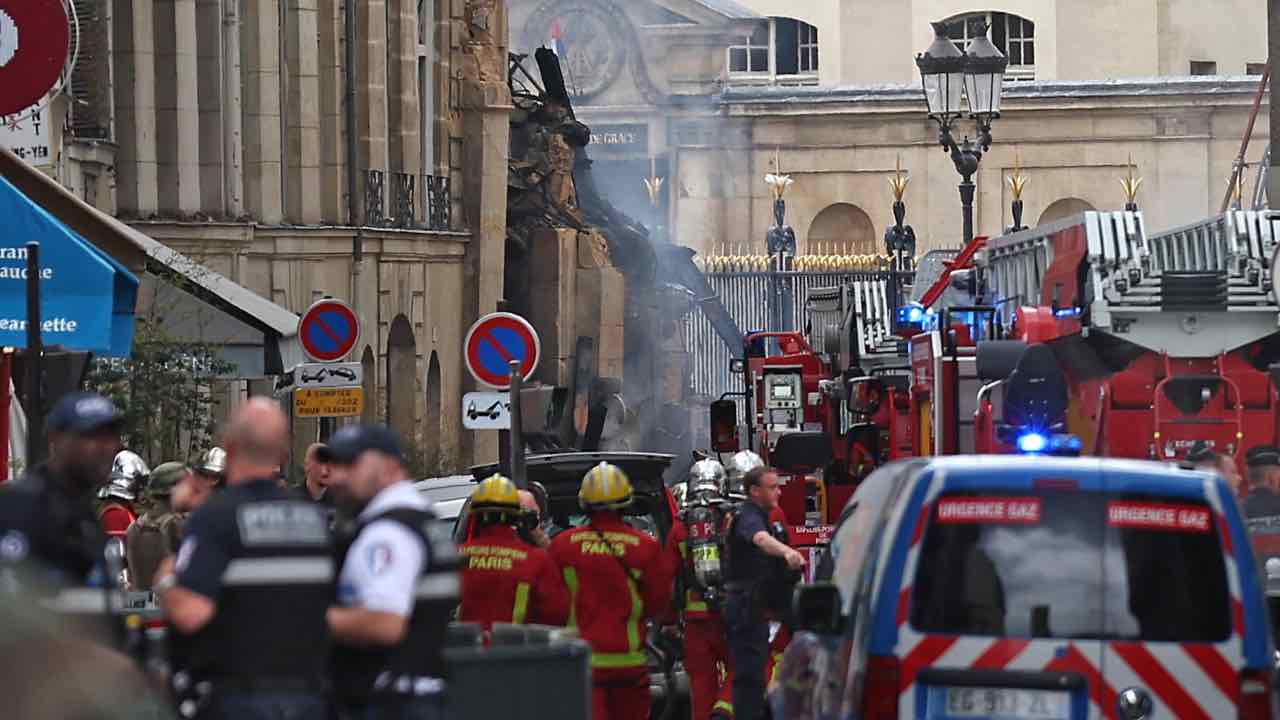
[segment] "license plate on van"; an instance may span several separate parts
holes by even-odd
[[[1060,691],[1004,688],[950,687],[945,689],[945,718],[990,718],[994,720],[1069,720],[1071,706],[1069,693]]]

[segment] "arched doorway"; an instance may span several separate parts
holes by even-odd
[[[827,207],[815,217],[810,228],[804,252],[812,254],[822,253],[861,255],[878,253],[874,226],[868,215],[857,206],[846,203],[838,203]]]
[[[411,325],[404,314],[395,316],[390,326],[387,344],[387,370],[384,382],[386,393],[387,421],[389,426],[397,432],[407,444],[413,444],[414,408],[416,393],[416,354],[415,341]]]
[[[1041,213],[1038,223],[1041,225],[1068,217],[1082,212],[1095,210],[1094,206],[1088,202],[1078,198],[1071,197],[1060,199],[1052,203]]]
[[[363,392],[365,401],[362,414],[361,421],[367,424],[375,423],[377,419],[376,388],[376,363],[374,353],[371,346],[366,345],[361,358],[363,377]]]
[[[443,414],[440,365],[437,353],[433,350],[430,356],[426,380],[426,400],[424,410],[426,421],[424,432],[425,463],[428,470],[434,472],[440,469],[441,455],[441,438]]]

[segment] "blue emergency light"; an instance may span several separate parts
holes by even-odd
[[[1079,437],[1068,434],[1048,434],[1034,430],[1027,430],[1018,435],[1015,442],[1016,449],[1020,454],[1039,455],[1079,456],[1083,446]]]

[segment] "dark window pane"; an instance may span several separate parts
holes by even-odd
[[[1034,38],[1034,24],[1031,20],[1022,19],[1022,36],[1025,38]]]
[[[729,52],[729,68],[731,72],[745,72],[748,70],[747,61],[747,52],[745,48],[731,48]]]
[[[750,52],[750,64],[749,71],[754,72],[768,72],[768,50],[764,48],[757,49],[753,48]]]
[[[1007,16],[1002,13],[992,13],[992,25],[990,31],[990,38],[993,44],[1008,56],[1008,38],[1006,34],[1007,24]]]
[[[799,72],[799,53],[798,49],[799,33],[799,21],[783,18],[776,18],[775,40],[777,44],[775,51],[775,72],[779,75],[792,75]]]
[[[1022,55],[1022,48],[1020,43],[1015,43],[1007,49],[1006,54],[1008,59],[1009,65],[1019,65],[1023,64]]]
[[[1028,40],[1023,43],[1023,63],[1026,65],[1035,65],[1034,40]]]
[[[1251,76],[1262,75],[1266,68],[1266,63],[1247,63],[1246,68],[1246,74]]]
[[[923,632],[1021,637],[1106,638],[1151,641],[1218,642],[1231,634],[1231,613],[1224,557],[1211,511],[1203,504],[1146,497],[1043,490],[1021,493],[1011,499],[1006,492],[949,493],[934,504],[917,566],[910,618],[914,627]],[[1203,525],[1153,530],[1150,519],[1173,504],[1180,524],[1183,511],[1204,519]]]
[[[756,46],[768,46],[769,42],[769,28],[768,23],[763,23],[756,27],[751,36],[749,44]]]
[[[955,40],[964,40],[964,35],[965,21],[961,19],[957,19],[947,23],[946,33],[948,38]]]

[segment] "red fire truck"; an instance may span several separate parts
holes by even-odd
[[[844,286],[813,291],[807,300],[808,333],[756,333],[747,336],[744,367],[748,445],[795,480],[784,488],[783,506],[792,522],[831,523],[859,478],[880,464],[902,457],[970,453],[1055,452],[1165,460],[1181,459],[1196,440],[1239,459],[1248,447],[1277,442],[1277,374],[1280,370],[1280,312],[1274,290],[1276,235],[1265,211],[1236,211],[1151,236],[1138,212],[1087,212],[1054,223],[971,244],[960,252],[921,263],[911,296],[892,273],[870,274]],[[737,447],[737,406],[724,400],[713,408],[713,446],[722,452]]]

